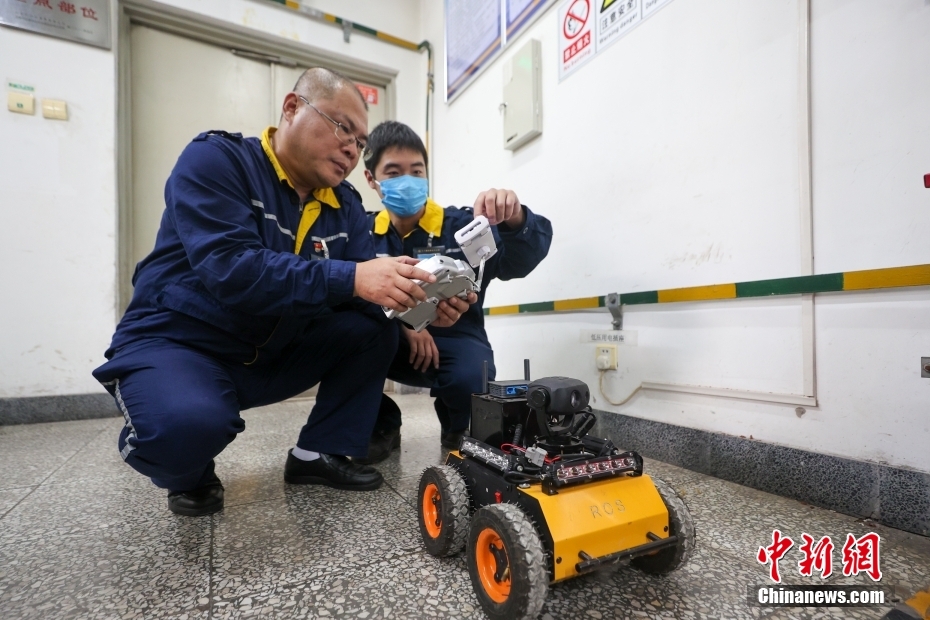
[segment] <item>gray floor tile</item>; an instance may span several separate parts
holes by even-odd
[[[99,435],[106,424],[113,422],[113,418],[101,420],[88,420],[26,425],[0,426],[0,488],[9,488],[39,484],[59,469],[81,449]]]
[[[130,524],[143,529],[160,521],[176,518],[167,509],[167,492],[154,486],[149,480],[126,467],[127,475],[118,481],[110,480],[84,480],[77,484],[42,485],[32,492],[0,520],[0,546],[17,542],[36,540],[89,530],[102,529]]]
[[[402,412],[402,425],[401,430],[403,438],[421,438],[425,437],[438,438],[440,431],[440,425],[433,406],[434,399],[426,395],[408,394],[410,395],[390,394],[391,398],[395,400]]]
[[[387,480],[386,484],[390,486],[399,496],[413,508],[416,509],[418,498],[417,500],[418,487],[420,479],[420,474],[413,476],[409,476]]]
[[[392,452],[391,456],[384,461],[374,465],[388,481],[413,476],[418,476],[429,466],[443,463],[449,451],[440,445],[438,434],[430,437],[412,438],[404,437],[399,449]]]
[[[210,519],[171,519],[136,524],[128,520],[120,525],[0,545],[0,608],[4,618],[30,619],[67,618],[208,618],[209,609]]]
[[[125,464],[119,454],[117,444],[119,435],[124,425],[122,418],[107,419],[102,429],[74,454],[67,464],[60,467],[46,479],[46,484],[71,483],[78,483],[84,480],[97,480],[121,478],[131,472],[130,468]]]
[[[317,580],[288,586],[280,586],[266,591],[215,602],[213,617],[219,619],[247,618],[251,617],[296,618],[342,617],[347,618],[449,618],[476,619],[485,618],[479,608],[461,558],[439,560],[426,554],[416,553],[330,573]]]
[[[293,446],[303,425],[304,425],[315,402],[313,398],[300,398],[269,406],[242,411],[241,416],[246,421],[246,428],[239,438],[257,435],[276,435],[281,437],[289,448]]]
[[[20,488],[0,489],[0,518],[2,518],[6,513],[12,509],[24,498],[37,487],[18,487]]]
[[[644,459],[644,473],[668,482],[671,486],[677,490],[680,486],[686,482],[699,479],[706,477],[699,473],[673,465],[650,459]]]
[[[50,450],[39,448],[14,448],[0,449],[0,488],[12,488],[24,486],[37,485],[46,480],[67,462],[79,450],[77,446],[73,447],[60,450]]]
[[[283,433],[253,433],[248,428],[216,458],[216,473],[224,485],[226,507],[263,501],[284,498],[286,485],[283,479],[283,473],[288,451],[293,446],[294,440]]]
[[[421,550],[414,512],[389,487],[370,492],[339,491],[323,487],[302,487],[288,486],[285,499],[230,507],[216,517],[214,596],[223,599],[269,590],[276,584],[293,585],[324,577],[333,571],[358,566]]]

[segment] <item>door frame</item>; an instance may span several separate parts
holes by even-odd
[[[117,65],[116,138],[117,196],[116,316],[121,317],[132,297],[133,251],[131,79],[131,26],[139,25],[209,44],[253,55],[273,63],[329,67],[344,74],[349,78],[385,89],[385,116],[389,119],[396,118],[396,82],[397,70],[242,26],[198,13],[149,0],[118,0],[116,49]]]

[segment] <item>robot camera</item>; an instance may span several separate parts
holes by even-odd
[[[549,413],[560,414],[577,413],[583,411],[588,407],[590,396],[588,386],[582,381],[565,377],[548,377],[531,382],[527,394],[527,399],[530,406],[535,409],[544,410]]]

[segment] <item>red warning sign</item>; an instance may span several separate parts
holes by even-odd
[[[581,33],[588,20],[590,9],[589,0],[575,0],[569,7],[563,22],[563,32],[566,38],[575,38]]]
[[[365,100],[368,104],[378,104],[378,90],[374,87],[361,84],[356,84],[357,88],[362,95]]]
[[[591,0],[566,0],[560,8],[559,12],[560,66],[560,80],[567,76],[585,60],[591,57],[594,53],[591,11]]]

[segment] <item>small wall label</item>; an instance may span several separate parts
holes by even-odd
[[[599,344],[609,343],[636,346],[638,340],[636,331],[624,330],[581,330],[580,335],[580,342],[584,343]]]

